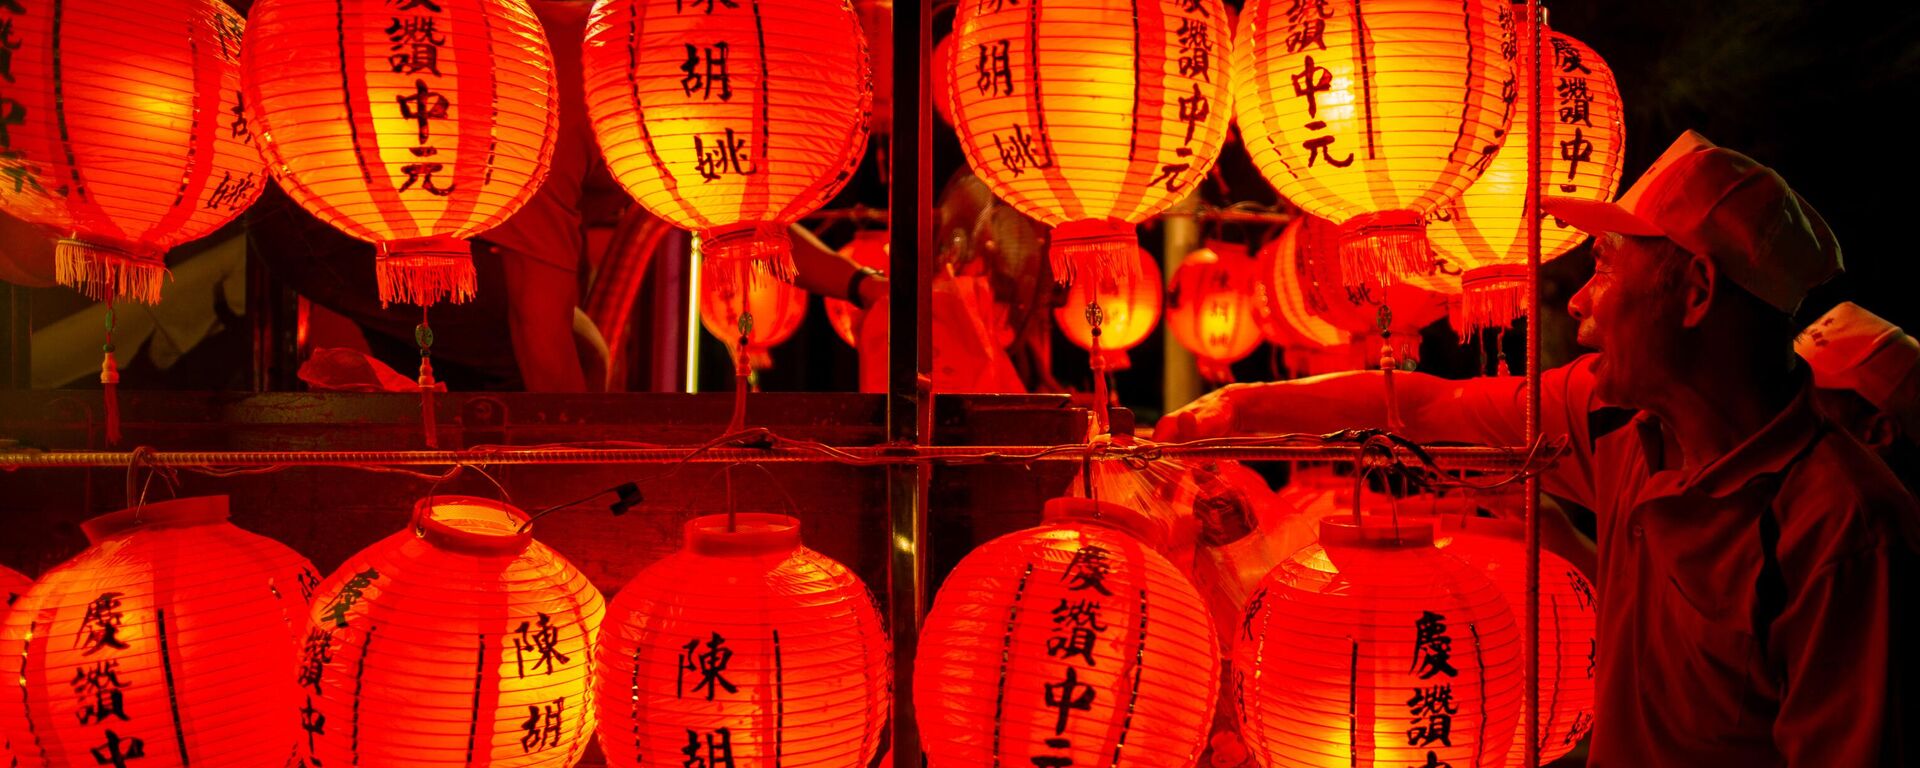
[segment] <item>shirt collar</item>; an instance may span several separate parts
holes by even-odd
[[[1697,493],[1716,498],[1726,497],[1748,486],[1757,479],[1781,472],[1799,456],[1818,436],[1821,422],[1812,401],[1812,388],[1804,374],[1799,374],[1800,385],[1797,393],[1784,409],[1757,432],[1735,448],[1692,476],[1662,487],[1673,494]],[[1632,420],[1650,471],[1658,471],[1666,444],[1664,427],[1649,413],[1643,411]]]

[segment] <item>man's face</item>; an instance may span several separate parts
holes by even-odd
[[[1636,238],[1610,234],[1596,237],[1593,249],[1595,264],[1593,278],[1570,299],[1569,310],[1578,322],[1578,342],[1599,352],[1595,367],[1596,393],[1604,402],[1627,407],[1647,407],[1682,362],[1680,352],[1682,295],[1676,281],[1666,276],[1674,272],[1662,260],[1687,258],[1686,254],[1656,238]]]

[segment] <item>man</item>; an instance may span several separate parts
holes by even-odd
[[[1915,757],[1897,743],[1911,727],[1911,673],[1892,637],[1906,622],[1893,619],[1893,605],[1910,601],[1919,509],[1872,453],[1818,416],[1805,375],[1795,369],[1789,318],[1809,290],[1840,270],[1840,248],[1820,217],[1771,170],[1690,132],[1675,143],[1617,203],[1549,199],[1548,211],[1596,236],[1594,277],[1569,301],[1582,344],[1599,352],[1542,374],[1542,427],[1546,437],[1567,440],[1570,451],[1542,480],[1548,491],[1595,510],[1598,517],[1599,636],[1592,766],[1859,766],[1904,764]],[[1225,389],[1163,420],[1159,438],[1168,441],[1234,432],[1316,432],[1385,423],[1384,386],[1376,372]],[[1453,382],[1415,374],[1396,377],[1399,407],[1411,438],[1513,445],[1523,440],[1525,383],[1514,378]]]
[[[1822,413],[1861,443],[1877,452],[1912,494],[1920,477],[1920,343],[1892,324],[1853,303],[1843,301],[1797,336],[1794,347],[1812,371],[1816,403]]]

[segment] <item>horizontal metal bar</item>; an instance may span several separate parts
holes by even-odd
[[[141,465],[160,467],[377,466],[523,465],[693,463],[810,463],[833,462],[861,465],[1006,463],[1017,464],[1035,461],[1171,457],[1252,461],[1352,461],[1361,448],[1350,445],[1233,445],[1212,441],[1205,445],[1108,444],[1104,443],[1048,446],[920,446],[916,447],[793,445],[769,447],[526,448],[510,447],[461,450],[376,451],[138,451]],[[0,451],[0,469],[123,467],[133,463],[136,451],[41,451],[17,450]],[[1423,450],[1442,470],[1515,471],[1528,465],[1526,448],[1435,446]],[[1397,449],[1402,460],[1416,459],[1412,451]]]

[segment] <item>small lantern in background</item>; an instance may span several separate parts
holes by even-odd
[[[1500,147],[1519,95],[1513,69],[1519,38],[1508,0],[1471,0],[1455,4],[1415,0],[1331,0],[1300,13],[1300,4],[1277,0],[1250,0],[1242,11],[1232,65],[1236,115],[1248,149],[1264,177],[1290,202],[1341,227],[1339,250],[1345,282],[1352,284],[1429,271],[1431,262],[1423,231],[1423,216],[1458,195],[1483,173]]]
[[[930,611],[918,647],[914,683],[915,716],[933,768],[975,768],[992,765],[1117,765],[1123,768],[1191,768],[1205,749],[1219,683],[1219,653],[1205,603],[1184,574],[1140,536],[1154,536],[1138,513],[1108,502],[1064,497],[1048,502],[1045,525],[994,539],[966,556],[947,578]]]
[[[299,746],[309,765],[467,766],[472,765],[574,766],[590,741],[596,721],[592,698],[593,646],[604,612],[604,598],[577,568],[532,537],[525,512],[488,499],[441,495],[419,501],[409,526],[350,557],[316,592],[302,644],[297,675]]]
[[[1476,568],[1435,548],[1433,522],[1370,520],[1362,526],[1330,517],[1322,522],[1320,544],[1302,549],[1272,571],[1251,598],[1233,656],[1230,686],[1251,752],[1267,768],[1345,765],[1380,768],[1447,764],[1459,768],[1503,767],[1519,717],[1523,692],[1521,631],[1500,590]]]
[[[1549,764],[1571,751],[1593,728],[1595,707],[1594,676],[1597,621],[1593,584],[1571,563],[1544,548],[1540,552],[1540,698],[1543,718],[1538,734],[1541,765]],[[1524,619],[1527,603],[1526,554],[1522,524],[1506,520],[1440,516],[1440,549],[1482,570],[1505,597],[1517,621]],[[1505,763],[1506,768],[1518,768],[1525,764],[1525,708]]]
[[[738,514],[730,530],[728,515],[703,516],[687,523],[684,548],[641,571],[615,598],[597,650],[601,748],[613,766],[672,765],[780,765],[789,768],[839,768],[868,765],[879,749],[891,704],[891,668],[886,634],[866,586],[843,565],[801,545],[798,520],[772,514]]]
[[[1142,342],[1159,322],[1162,306],[1162,280],[1160,270],[1152,255],[1135,246],[1135,265],[1130,269],[1088,276],[1069,285],[1065,304],[1054,309],[1054,316],[1060,330],[1069,340],[1090,352],[1095,371],[1124,370],[1131,365],[1125,352]]]
[[[15,603],[0,634],[12,695],[0,697],[0,725],[21,767],[125,765],[127,760],[151,754],[167,763],[279,768],[287,763],[296,742],[295,637],[307,607],[306,596],[319,580],[308,562],[290,548],[229,524],[226,496],[177,499],[107,514],[81,524],[91,546],[48,573]]]
[[[1055,279],[1066,284],[1131,271],[1136,244],[1135,225],[1188,195],[1211,168],[1226,139],[1231,108],[1227,64],[1232,39],[1221,0],[1088,0],[1070,4],[960,3],[954,23],[956,42],[947,69],[933,75],[948,78],[957,135],[972,168],[997,196],[1025,214],[1053,227],[1050,256]]]
[[[260,137],[271,169],[290,197],[321,220],[377,247],[376,274],[381,301],[428,306],[444,298],[458,304],[472,298],[476,288],[469,238],[498,225],[519,209],[545,180],[559,130],[553,59],[542,27],[525,0],[421,0],[398,3],[381,0],[261,0],[253,6],[244,67],[244,89],[253,131]]]
[[[860,230],[850,243],[839,250],[840,255],[861,266],[884,271],[889,266],[890,234],[888,230]],[[827,315],[836,334],[851,346],[858,347],[858,337],[864,312],[861,308],[850,301],[825,296],[824,302]]]
[[[1309,217],[1303,215],[1292,220],[1277,238],[1267,242],[1257,251],[1257,273],[1254,285],[1256,317],[1268,342],[1277,346],[1315,350],[1347,346],[1352,340],[1349,333],[1326,320],[1324,302],[1320,301],[1304,258],[1302,239],[1324,231],[1324,224],[1310,233]]]
[[[1343,338],[1356,343],[1381,338],[1384,331],[1394,335],[1385,339],[1393,360],[1417,360],[1421,329],[1447,315],[1448,297],[1411,282],[1397,282],[1384,286],[1377,283],[1343,285],[1338,246],[1338,229],[1325,220],[1313,216],[1302,216],[1289,223],[1282,235],[1262,249],[1262,280],[1275,287],[1280,319],[1303,338],[1315,341],[1301,344],[1313,350],[1337,346],[1320,342]],[[1360,367],[1373,368],[1385,355],[1375,353],[1381,348],[1367,343]]]
[[[1210,241],[1205,247],[1188,253],[1174,273],[1166,305],[1167,325],[1181,344],[1195,356],[1201,377],[1212,384],[1233,382],[1231,365],[1249,355],[1261,343],[1261,332],[1254,316],[1253,288],[1256,266],[1242,245]]]
[[[807,293],[786,281],[764,278],[737,280],[702,281],[700,316],[703,327],[715,337],[723,341],[735,356],[741,354],[740,341],[746,340],[745,352],[747,365],[754,370],[764,370],[772,366],[771,349],[787,341],[802,324],[807,308]]]
[[[1477,181],[1454,199],[1428,213],[1427,234],[1440,274],[1452,290],[1463,294],[1456,330],[1464,340],[1478,330],[1508,326],[1525,312],[1530,296],[1528,277],[1528,230],[1526,220],[1528,121],[1523,111],[1516,116],[1500,150]],[[1547,31],[1542,45],[1550,54],[1540,119],[1542,128],[1540,164],[1544,194],[1604,201],[1613,200],[1624,160],[1624,127],[1621,97],[1610,68],[1592,49],[1565,34]],[[1542,215],[1540,250],[1542,262],[1556,258],[1585,240],[1587,235],[1561,220]],[[1524,109],[1533,71],[1529,46],[1522,45],[1518,61],[1519,103]],[[1524,15],[1524,6],[1516,6],[1516,13]]]
[[[852,175],[865,149],[874,97],[866,42],[854,8],[845,0],[801,0],[687,3],[682,0],[599,0],[593,8],[583,49],[586,101],[597,140],[613,176],[646,210],[699,235],[705,282],[741,282],[745,268],[786,279],[794,273],[787,227],[831,199]]]
[[[167,270],[162,257],[175,245],[205,236],[234,218],[257,198],[265,182],[265,168],[240,100],[240,59],[244,19],[225,3],[214,0],[70,0],[54,4],[0,3],[0,75],[6,83],[0,113],[0,207],[56,236],[57,280],[97,300],[129,299],[157,304]]]

